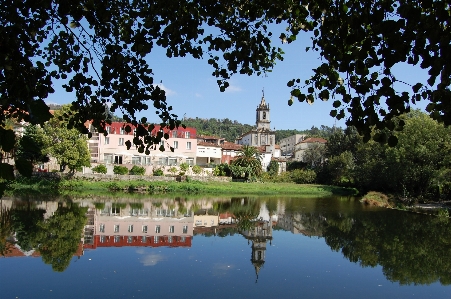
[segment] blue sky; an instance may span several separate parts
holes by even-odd
[[[190,57],[178,58],[167,58],[164,49],[155,48],[148,59],[150,65],[154,73],[154,82],[162,82],[162,86],[166,91],[168,104],[173,106],[173,112],[181,118],[186,117],[212,118],[221,119],[227,118],[248,124],[255,124],[255,110],[260,101],[264,90],[266,102],[270,104],[271,120],[271,127],[278,129],[296,129],[301,130],[323,125],[331,126],[335,125],[345,127],[344,120],[338,121],[329,116],[333,100],[324,102],[319,100],[312,104],[295,102],[290,108],[287,103],[290,97],[290,89],[285,83],[294,78],[299,78],[303,81],[313,74],[312,69],[320,65],[321,61],[318,54],[314,52],[305,52],[305,48],[312,45],[310,39],[306,34],[302,35],[293,44],[283,44],[276,40],[273,45],[282,47],[285,53],[284,60],[278,62],[271,73],[261,76],[234,75],[230,81],[230,85],[225,92],[220,92],[215,78],[211,75],[213,68],[207,63],[207,59],[194,59]],[[396,72],[404,81],[412,83],[425,82],[427,78],[425,72],[418,68],[402,66],[396,68]],[[47,98],[47,103],[67,104],[73,101],[75,95],[66,93],[57,82],[54,87],[56,91]],[[138,114],[139,117],[146,116],[150,122],[160,122],[151,105],[149,110]],[[423,102],[418,107],[423,108],[427,105]],[[400,90],[407,87],[399,86]]]

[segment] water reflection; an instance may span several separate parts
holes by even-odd
[[[145,266],[154,266],[165,260],[164,254],[156,253],[149,254],[138,248],[147,247],[191,247],[197,236],[217,236],[223,238],[239,234],[246,238],[250,247],[250,263],[254,266],[256,279],[267,261],[267,251],[273,240],[275,231],[282,230],[301,235],[323,239],[332,250],[339,252],[350,261],[365,267],[382,266],[382,271],[388,280],[402,284],[430,284],[437,281],[446,285],[451,284],[451,226],[447,220],[404,212],[366,208],[348,198],[303,199],[297,198],[238,198],[196,199],[179,198],[173,199],[151,199],[142,201],[130,200],[105,199],[52,202],[44,202],[15,199],[1,200],[0,229],[0,253],[5,257],[28,256],[39,256],[56,271],[64,271],[74,256],[82,257],[84,250],[95,250],[102,247],[136,247],[142,256],[140,262]],[[217,264],[219,268],[225,265]]]

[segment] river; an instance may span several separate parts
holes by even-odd
[[[357,199],[347,197],[308,198],[286,197],[207,197],[187,198],[132,196],[123,197],[57,198],[47,200],[28,198],[1,198],[0,233],[0,298],[264,298],[451,298],[451,223],[448,219],[406,212],[364,206]]]

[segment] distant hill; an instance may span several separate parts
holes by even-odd
[[[237,137],[251,130],[254,126],[247,124],[242,124],[235,120],[231,120],[227,118],[223,119],[217,119],[213,118],[207,119],[197,118],[187,118],[181,122],[187,126],[196,128],[199,135],[212,135],[225,138],[228,142],[234,142]],[[309,136],[320,137],[327,139],[331,136],[335,128],[322,125],[319,129],[313,125],[311,129],[303,130],[276,130],[275,135],[275,140],[278,144],[280,140],[295,134],[305,134]]]

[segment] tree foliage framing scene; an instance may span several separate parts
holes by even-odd
[[[164,134],[151,135],[152,125],[146,126],[147,118],[137,119],[136,113],[148,109],[151,104],[161,119],[161,124],[172,129],[182,124],[166,101],[165,91],[154,83],[152,70],[147,58],[156,46],[165,48],[167,57],[183,57],[188,55],[197,59],[205,58],[212,67],[220,89],[224,91],[229,85],[228,81],[233,74],[261,75],[271,70],[277,60],[283,59],[282,50],[274,46],[272,36],[281,42],[292,43],[304,32],[312,37],[312,45],[305,50],[320,53],[321,61],[310,78],[295,78],[286,84],[292,88],[289,106],[296,98],[299,102],[332,99],[334,108],[330,114],[338,119],[346,119],[347,126],[354,126],[368,141],[371,137],[394,146],[398,139],[390,132],[403,126],[403,122],[394,123],[394,117],[409,111],[411,105],[421,100],[428,100],[427,110],[432,117],[449,125],[451,108],[450,99],[451,62],[450,1],[357,0],[341,1],[322,0],[312,1],[186,1],[70,1],[43,0],[39,1],[9,1],[0,7],[0,42],[2,49],[0,56],[0,143],[3,153],[11,152],[16,144],[14,133],[4,125],[9,120],[23,121],[33,124],[43,124],[52,117],[44,101],[54,90],[54,84],[62,84],[67,92],[75,92],[75,98],[71,104],[74,114],[68,122],[68,127],[90,134],[84,124],[88,119],[100,133],[105,133],[105,126],[112,118],[105,110],[108,105],[112,112],[121,111],[124,120],[138,127],[133,142],[141,152],[148,152],[149,148],[157,146]],[[420,67],[429,73],[427,82],[406,83],[411,91],[397,91],[396,86],[405,82],[394,75],[393,68],[402,63]],[[11,166],[1,163],[2,179],[10,179],[13,175]],[[383,130],[381,134],[371,135],[373,127]],[[24,161],[16,159],[16,165],[25,165]],[[279,31],[273,24],[280,24],[284,29]]]

